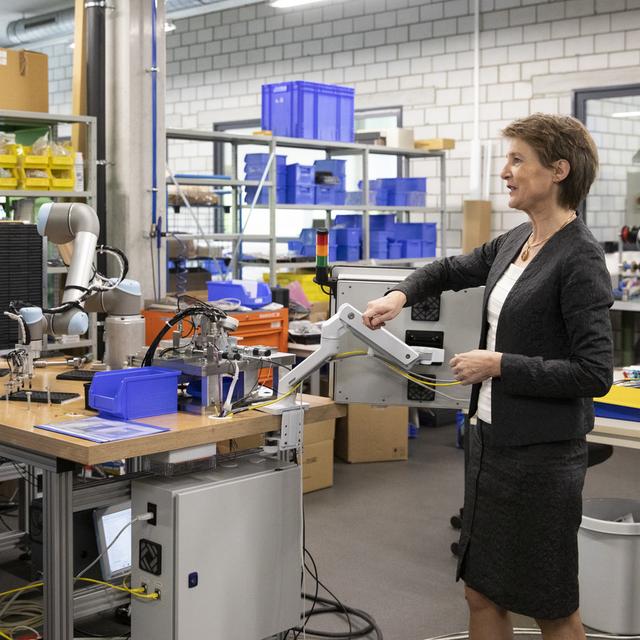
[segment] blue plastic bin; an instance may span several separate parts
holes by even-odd
[[[370,244],[370,257],[377,259],[388,259],[388,242],[386,241],[378,243],[372,241]]]
[[[412,191],[419,192],[426,192],[426,184],[427,186],[426,178],[422,177],[416,177],[412,178],[385,178],[379,180],[380,188],[391,191],[402,192],[408,192]]]
[[[342,246],[338,245],[336,249],[336,259],[339,261],[347,261],[347,262],[359,260],[361,255],[361,251],[359,246]]]
[[[177,383],[181,372],[157,367],[144,367],[142,368],[95,372],[89,391],[89,405],[98,411],[102,417],[123,420],[133,420],[145,417],[173,413],[177,412]]]
[[[322,172],[330,173],[335,176],[340,177],[344,177],[346,174],[346,160],[334,159],[326,159],[322,160],[316,160],[314,163],[314,170]]]
[[[384,244],[386,245],[391,238],[391,232],[384,230],[376,230],[370,229],[370,244]]]
[[[396,217],[395,214],[377,214],[375,215],[371,215],[369,219],[370,230],[374,231],[389,231],[393,230]]]
[[[387,194],[387,206],[426,207],[426,194],[423,192],[412,191],[408,192],[403,192],[389,191]]]
[[[344,205],[346,198],[346,192],[342,190],[339,190],[333,187],[323,186],[316,185],[315,190],[315,204]]]
[[[404,258],[422,257],[422,240],[402,240],[401,242],[403,246],[402,255],[403,259]]]
[[[435,257],[436,253],[436,243],[428,241],[422,241],[422,257]]]
[[[306,186],[315,186],[315,167],[311,165],[304,165],[297,163],[288,165],[286,169],[287,173],[287,182],[288,186],[296,187],[301,185]]]
[[[362,215],[358,214],[340,214],[335,217],[335,226],[352,227],[362,228]]]
[[[401,241],[388,241],[388,259],[398,259],[402,258],[402,249],[403,249]]]
[[[335,141],[354,142],[355,138],[354,113],[354,103],[355,91],[349,87],[301,81],[292,81],[275,84],[262,85],[262,129],[269,131],[278,136]]]
[[[345,227],[341,228],[335,228],[335,241],[338,245],[345,246],[360,246],[362,239],[362,232],[360,228],[354,227]]]
[[[299,238],[302,243],[308,245],[315,244],[317,232],[315,228],[305,228],[301,230]]]
[[[269,205],[269,187],[263,187],[259,196],[256,204],[261,205]],[[276,190],[276,202],[280,204],[285,203],[287,199],[286,194],[287,193],[286,188],[278,187]],[[253,202],[254,196],[257,190],[257,187],[247,187],[245,194],[245,203],[249,205]]]
[[[315,204],[315,189],[314,185],[304,185],[300,184],[293,186],[289,183],[286,190],[286,202],[290,204]]]
[[[245,155],[245,168],[250,165],[259,166],[263,168],[267,164],[270,154],[266,153],[253,153]],[[285,167],[286,169],[286,155],[276,155],[275,160],[276,164],[278,168]]]
[[[412,240],[416,239],[429,242],[435,243],[437,231],[436,228],[436,223],[396,223],[393,228],[393,237],[397,240]]]
[[[248,284],[240,280],[234,280],[230,281],[207,281],[208,296],[208,300],[211,301],[230,298],[239,300],[242,305],[252,309],[259,308],[271,303],[272,300],[271,291],[268,284],[262,282],[250,283],[251,288],[257,286],[256,294],[252,295]]]

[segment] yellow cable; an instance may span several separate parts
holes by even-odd
[[[44,583],[40,581],[22,587],[13,589],[0,593],[0,598],[17,593],[37,588],[42,587]]]
[[[462,383],[459,381],[443,383],[430,382],[419,378],[414,377],[398,368],[385,362],[384,364],[389,368],[398,374],[418,384],[429,386],[439,387],[454,386]]]
[[[109,587],[113,589],[129,593],[141,599],[158,599],[158,594],[156,593],[148,594],[144,593],[144,588],[139,588],[131,589],[127,587],[116,585],[99,580],[81,577],[76,580]]]
[[[369,351],[360,350],[356,350],[358,351],[343,352],[336,355],[333,359],[341,359],[347,357],[363,355],[367,355]]]
[[[2,632],[0,632],[0,638],[3,638],[7,640],[12,640],[12,638],[4,633]]]
[[[292,388],[285,394],[269,401],[255,405],[250,406],[248,410],[253,410],[261,408],[275,403],[295,393],[302,383],[300,381],[296,386]]]

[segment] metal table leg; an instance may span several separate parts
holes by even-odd
[[[72,471],[43,470],[43,507],[44,511],[43,530],[44,608],[44,637],[48,640],[68,640],[73,638],[73,541],[72,518]]]

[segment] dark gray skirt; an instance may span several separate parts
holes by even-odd
[[[511,447],[498,447],[487,444],[486,431],[492,427],[481,422],[471,427],[468,442],[470,449],[466,473],[464,509],[457,577],[504,609],[538,619],[555,619],[568,616],[579,608],[577,535],[582,513],[582,491],[587,465],[587,445],[584,439]]]

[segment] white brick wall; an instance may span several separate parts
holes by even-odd
[[[406,126],[414,126],[420,136],[460,135],[457,149],[448,154],[456,172],[449,171],[448,202],[453,211],[459,210],[467,189],[469,139],[472,134],[472,19],[469,0],[328,0],[324,6],[282,11],[263,4],[176,21],[177,29],[167,37],[167,126],[211,129],[215,122],[260,118],[260,84],[295,79],[346,84],[356,88],[356,107],[361,109],[403,105]],[[536,111],[570,113],[572,89],[623,83],[614,72],[636,75],[640,60],[640,10],[635,0],[482,0],[481,134],[498,141],[500,130],[509,120]],[[65,44],[45,49],[51,57],[51,102],[54,112],[70,108],[71,51]],[[522,219],[521,214],[509,212],[498,175],[504,145],[494,144],[492,195],[494,211],[493,231],[498,234]],[[621,210],[611,206],[608,182],[598,183],[592,210],[611,211],[590,221],[600,239],[615,237]],[[171,161],[175,171],[211,170],[211,149],[205,145],[190,145],[189,151],[175,149]],[[449,240],[458,243],[460,216],[451,215],[454,231]],[[605,164],[617,156],[607,145],[601,150]],[[597,123],[598,143],[608,145],[610,140]]]

